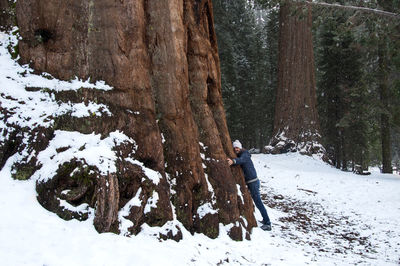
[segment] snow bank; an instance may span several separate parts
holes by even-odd
[[[310,157],[292,154],[288,155],[254,155],[253,159],[262,182],[262,192],[274,193],[301,201],[310,201],[320,204],[326,213],[335,213],[340,217],[347,216],[354,229],[362,232],[371,239],[370,243],[376,247],[376,253],[361,255],[363,248],[357,249],[353,246],[343,246],[358,252],[338,253],[324,252],[306,243],[312,234],[291,229],[287,231],[283,230],[283,226],[290,227],[290,225],[279,220],[289,215],[280,210],[267,207],[272,221],[273,231],[265,232],[258,228],[253,229],[251,241],[234,242],[223,232],[215,241],[199,234],[192,235],[183,229],[183,240],[177,242],[170,240],[160,242],[157,238],[159,231],[173,229],[177,222],[172,222],[161,228],[144,225],[140,234],[130,238],[109,233],[99,234],[94,230],[92,223],[93,216],[85,222],[71,221],[64,221],[41,207],[36,200],[36,196],[34,180],[22,181],[13,180],[10,175],[10,160],[0,173],[0,210],[3,217],[0,221],[0,255],[4,265],[130,265],[134,264],[145,265],[214,265],[218,264],[233,265],[346,265],[359,263],[370,265],[397,265],[399,260],[400,227],[397,223],[400,217],[399,201],[400,177],[393,175],[384,175],[374,172],[368,177],[342,172]],[[313,240],[322,242],[329,238],[329,233],[318,235]],[[135,198],[125,208],[135,205]],[[256,211],[256,218],[261,220],[261,215]],[[333,241],[328,243],[333,247],[338,244]],[[341,225],[337,230],[345,229],[345,225]],[[125,214],[121,210],[120,219]]]
[[[115,171],[113,146],[125,141],[134,142],[119,132],[114,132],[102,140],[99,135],[57,131],[49,146],[39,154],[38,158],[43,167],[28,181],[12,180],[10,167],[21,158],[17,155],[11,156],[0,172],[0,255],[3,265],[193,265],[349,265],[355,264],[374,265],[398,265],[400,256],[400,206],[400,177],[396,175],[385,175],[373,171],[370,176],[360,176],[340,171],[316,159],[294,153],[286,155],[252,155],[262,186],[261,191],[272,222],[272,232],[265,232],[258,228],[253,229],[251,241],[234,242],[225,233],[232,225],[220,226],[220,235],[215,241],[200,234],[191,235],[177,220],[166,223],[163,227],[149,227],[145,223],[137,236],[127,237],[110,233],[99,234],[93,227],[93,211],[86,221],[65,221],[42,207],[36,199],[35,182],[51,177],[55,172],[56,166],[74,157],[96,166],[104,173]],[[107,90],[113,89],[101,82],[95,84],[85,81],[62,82],[47,75],[34,75],[27,66],[20,66],[11,59],[6,47],[17,40],[0,32],[0,86],[1,106],[14,110],[8,120],[23,127],[51,126],[51,117],[67,112],[80,117],[90,115],[112,115],[104,105],[58,104],[50,93],[41,90],[25,91],[26,86],[56,90],[76,90],[82,87]],[[120,230],[125,233],[132,224],[126,218],[131,207],[139,205],[139,193],[119,211]],[[158,239],[159,232],[177,231],[176,225],[182,229],[183,239],[179,242]],[[139,164],[154,184],[159,184],[159,174],[132,160],[134,164]],[[199,216],[217,212],[209,203],[199,208]],[[159,196],[154,193],[145,206],[148,210],[154,206]],[[0,117],[0,129],[6,129],[4,117]],[[261,220],[261,216],[256,209],[255,215],[257,220]],[[79,206],[79,210],[84,210],[88,206]],[[238,189],[238,197],[243,197]]]

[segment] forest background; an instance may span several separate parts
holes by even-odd
[[[316,155],[343,170],[365,169],[371,165],[382,166],[382,173],[390,173],[399,160],[399,48],[400,17],[398,1],[373,1],[343,2],[334,5],[315,1],[270,0],[244,1],[117,1],[111,6],[107,0],[69,2],[34,0],[0,0],[8,9],[0,14],[0,24],[6,27],[19,26],[11,32],[2,34],[3,67],[0,114],[0,168],[7,166],[12,177],[19,180],[34,180],[39,203],[62,218],[86,220],[94,215],[93,224],[97,231],[136,235],[144,225],[169,227],[160,234],[160,238],[182,239],[181,226],[191,233],[203,233],[212,239],[220,236],[220,224],[226,225],[226,233],[234,240],[249,239],[252,228],[257,226],[250,195],[246,187],[240,167],[230,167],[225,160],[233,157],[232,140],[239,138],[246,148],[279,153],[297,151],[301,154]],[[107,84],[106,88],[81,84],[85,80],[92,84]],[[225,98],[225,108],[222,102],[221,89]]]
[[[365,170],[370,165],[382,165],[382,116],[388,119],[390,138],[390,153],[393,166],[399,168],[400,162],[400,33],[398,17],[383,16],[373,11],[378,7],[395,14],[400,12],[400,3],[396,0],[391,1],[324,1],[328,3],[369,8],[369,12],[359,9],[341,8],[312,5],[312,28],[317,98],[317,108],[321,128],[322,142],[329,157],[336,166],[344,170],[354,170],[355,164],[361,164]],[[231,139],[240,139],[246,148],[262,152],[273,136],[274,115],[278,77],[279,9],[271,2],[255,1],[241,0],[236,1],[222,0],[213,0],[214,13],[219,53],[221,62],[222,92]],[[388,94],[382,96],[383,85]]]

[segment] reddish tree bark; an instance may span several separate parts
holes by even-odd
[[[279,18],[280,24],[279,51],[278,74],[278,85],[276,97],[273,137],[270,142],[270,146],[266,147],[268,152],[275,153],[282,153],[290,151],[299,151],[306,154],[324,153],[324,148],[320,145],[319,122],[316,107],[316,90],[314,61],[311,26],[312,28],[312,21],[311,8],[303,3],[295,3],[291,1],[286,1],[281,5]]]
[[[99,231],[111,231],[117,228],[117,213],[127,201],[141,191],[142,206],[132,208],[128,217],[134,224],[129,230],[133,233],[139,232],[141,224],[161,225],[175,217],[191,232],[201,232],[211,237],[218,237],[220,224],[232,224],[229,234],[234,239],[240,239],[256,225],[253,213],[254,209],[241,172],[237,167],[231,170],[226,161],[226,156],[234,157],[222,102],[219,63],[216,38],[214,30],[211,0],[167,0],[89,1],[80,2],[68,1],[19,0],[17,4],[17,17],[22,39],[19,45],[22,63],[29,63],[35,70],[48,72],[56,77],[67,80],[76,76],[83,79],[102,80],[115,88],[109,92],[82,90],[76,95],[67,92],[56,95],[66,101],[73,99],[95,100],[106,104],[114,114],[111,118],[94,119],[90,122],[65,120],[71,130],[83,131],[81,125],[85,122],[85,131],[94,131],[105,135],[117,129],[136,141],[137,147],[135,151],[128,144],[118,147],[119,158],[116,176],[99,176],[100,180],[95,182],[95,187],[104,189],[106,184],[112,183],[112,187],[96,193],[97,206],[95,222]],[[126,161],[127,156],[133,158],[163,175],[159,185],[150,184],[142,181],[145,175],[140,168]],[[160,196],[156,207],[146,214],[143,210],[147,200],[155,192]],[[52,188],[58,192],[56,185],[68,186],[68,170]],[[205,214],[201,212],[206,205],[215,210]],[[242,201],[238,194],[238,187],[244,196]],[[47,198],[45,192],[40,198]]]

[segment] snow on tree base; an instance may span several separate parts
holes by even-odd
[[[263,152],[267,154],[282,154],[290,152],[298,152],[303,155],[315,156],[326,162],[331,163],[327,155],[326,156],[326,151],[322,144],[320,144],[318,140],[322,137],[318,133],[310,134],[303,134],[299,137],[300,141],[296,141],[288,137],[286,137],[284,131],[271,139],[270,144],[264,147]]]

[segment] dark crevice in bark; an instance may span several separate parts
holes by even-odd
[[[106,0],[88,1],[84,3],[34,0],[18,0],[17,5],[20,33],[23,38],[20,43],[21,62],[28,63],[39,72],[47,72],[60,79],[69,79],[76,76],[82,79],[103,80],[114,88],[110,92],[82,89],[77,91],[55,93],[56,99],[62,102],[94,102],[106,105],[113,116],[92,117],[83,119],[66,114],[55,119],[54,129],[71,130],[86,133],[95,132],[106,138],[111,132],[119,131],[135,141],[135,145],[131,144],[117,145],[114,149],[117,155],[116,172],[105,175],[97,172],[91,186],[73,184],[65,199],[74,204],[86,202],[89,197],[95,201],[95,226],[99,232],[118,231],[118,211],[140,191],[141,206],[133,206],[125,218],[133,222],[130,233],[138,233],[142,223],[161,226],[173,218],[171,203],[175,206],[177,218],[190,232],[201,232],[211,237],[219,236],[219,224],[239,224],[228,233],[232,238],[240,240],[244,230],[248,234],[256,224],[253,214],[253,206],[240,171],[229,168],[225,157],[234,157],[222,103],[219,63],[211,0],[187,1],[128,0],[110,3]],[[157,171],[160,179],[159,184],[153,184],[147,176],[141,165]],[[157,206],[144,213],[147,202],[155,192],[159,198]],[[218,211],[199,215],[202,205],[209,206]],[[244,202],[238,201],[238,183],[244,198]],[[177,239],[183,235],[169,232],[166,236]],[[57,184],[49,185],[54,192],[58,192]],[[126,158],[140,161],[139,166]],[[214,190],[209,191],[207,177]],[[68,173],[61,177],[68,183]],[[175,194],[169,195],[172,183]],[[242,217],[248,221],[245,227]],[[53,211],[57,211],[56,202]],[[35,40],[35,36],[42,41]]]

